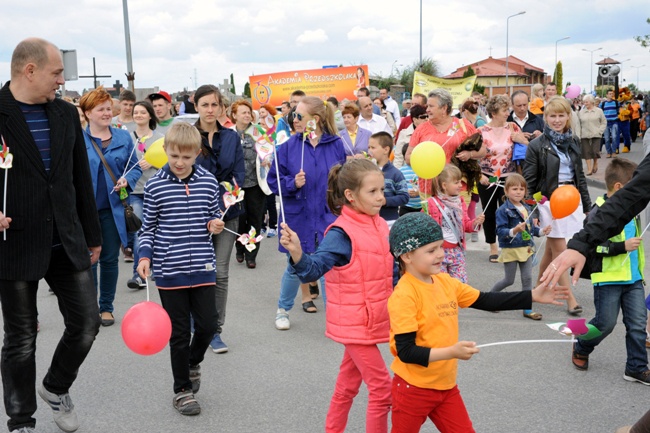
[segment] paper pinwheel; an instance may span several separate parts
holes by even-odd
[[[256,231],[254,227],[251,227],[249,233],[241,235],[237,240],[238,241],[245,246],[245,248],[251,253],[256,247],[256,243],[259,243],[263,239],[263,235],[256,236]]]
[[[236,182],[234,188],[232,184],[226,181],[221,182],[221,184],[227,190],[223,195],[223,199],[226,210],[222,214],[220,219],[224,220],[223,219],[226,213],[231,206],[243,200],[244,198],[244,192],[239,186]]]
[[[316,128],[316,123],[314,119],[312,119],[307,122],[305,130],[303,133],[303,141],[308,135],[310,139],[315,139],[316,137],[316,132],[315,134]]]
[[[5,171],[4,191],[3,198],[3,214],[6,215],[7,188],[8,178],[8,169],[12,168],[13,156],[9,151],[3,136],[0,136],[2,143],[2,150],[0,153],[0,168],[4,169]],[[6,229],[3,233],[3,240],[6,240]]]
[[[598,337],[602,335],[601,331],[591,324],[586,324],[586,319],[582,318],[580,319],[571,319],[564,323],[560,322],[556,323],[547,324],[548,327],[566,336],[578,337],[582,340],[590,340]]]

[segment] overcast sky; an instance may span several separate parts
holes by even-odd
[[[367,63],[371,75],[390,75],[392,68],[409,65],[419,58],[419,0],[329,1],[258,0],[223,1],[219,0],[129,0],[129,14],[136,87],[153,87],[172,92],[208,83],[219,84],[234,72],[237,93],[241,93],[249,75],[300,69],[311,69],[333,64],[354,65]],[[589,88],[590,76],[590,53],[581,50],[603,48],[593,54],[594,63],[607,54],[622,62],[623,79],[636,83],[638,65],[640,89],[650,90],[650,52],[633,40],[633,36],[650,33],[646,18],[650,17],[649,0],[548,0],[541,2],[499,0],[471,0],[457,1],[423,0],[423,56],[436,60],[444,76],[459,67],[488,57],[506,57],[506,17],[521,11],[527,14],[509,19],[509,53],[543,69],[551,75],[554,63],[556,41],[567,36],[571,38],[558,43],[558,59],[564,63],[564,80]],[[0,82],[8,81],[11,52],[19,41],[32,35],[50,40],[62,49],[77,49],[79,75],[92,75],[92,56],[96,58],[98,74],[112,76],[99,81],[110,87],[117,78],[125,84],[126,62],[122,0],[77,0],[73,2],[29,0],[12,2],[0,15]],[[67,89],[92,88],[91,78],[66,83]]]

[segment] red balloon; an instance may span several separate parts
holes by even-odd
[[[166,311],[159,305],[153,302],[148,301],[141,302],[131,307],[123,317],[121,330],[123,339],[126,345],[134,352],[141,355],[153,355],[163,350],[170,340],[171,334],[171,321]]]
[[[552,215],[556,219],[564,218],[572,214],[579,206],[581,198],[578,189],[571,185],[561,185],[552,194],[550,200],[550,207]]]

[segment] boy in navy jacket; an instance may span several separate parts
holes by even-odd
[[[163,307],[170,316],[172,327],[170,350],[174,383],[173,405],[182,415],[195,415],[200,413],[200,406],[194,396],[200,386],[200,364],[215,332],[216,317],[215,296],[216,263],[210,235],[220,233],[224,226],[219,208],[219,185],[213,175],[195,162],[201,148],[201,135],[193,126],[182,122],[173,125],[166,134],[164,146],[169,162],[145,184],[143,225],[139,233],[140,238],[138,272],[144,280],[150,275],[151,261],[155,263],[156,282]],[[190,319],[194,318],[194,334],[191,338]]]

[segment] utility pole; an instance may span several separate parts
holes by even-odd
[[[132,57],[130,35],[130,30],[128,14],[128,0],[123,0],[124,29],[125,33],[126,52],[127,62],[127,71],[126,75],[129,89],[133,92],[135,92],[134,80],[135,78],[135,72],[133,72]]]

